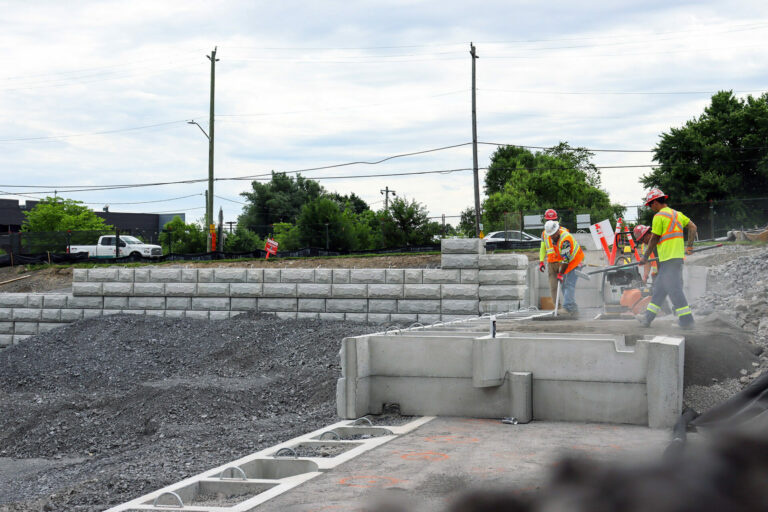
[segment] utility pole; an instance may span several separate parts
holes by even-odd
[[[209,130],[208,134],[209,142],[209,161],[208,192],[206,208],[207,214],[207,222],[208,228],[213,222],[214,176],[214,109],[215,87],[215,63],[221,59],[216,59],[217,47],[215,47],[211,54],[206,56],[210,60],[211,64],[210,104],[209,123]],[[210,240],[208,243],[208,251],[215,250],[215,248],[210,247]]]
[[[326,251],[330,250],[329,249],[329,223],[326,222],[325,224],[326,240]]]
[[[225,223],[229,225],[229,233],[231,234],[233,231],[233,225],[237,222],[233,221],[228,221]]]
[[[475,218],[476,237],[480,235],[480,206],[478,165],[477,144],[477,131],[476,108],[476,59],[478,58],[474,44],[470,42],[470,52],[472,60],[472,126],[473,148],[473,165],[474,187]]]
[[[388,211],[388,197],[391,193],[393,197],[397,195],[396,194],[394,190],[390,190],[387,185],[384,189],[380,190],[380,193],[385,195],[385,211]]]

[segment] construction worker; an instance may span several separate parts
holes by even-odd
[[[651,228],[652,227],[640,224],[633,229],[633,236],[639,247],[640,255],[645,254],[645,252],[651,239]],[[652,261],[643,265],[643,273],[642,280],[644,284],[648,282],[648,278],[649,274],[654,282],[658,273],[658,265],[656,261]],[[652,259],[657,257],[654,251],[648,256]]]
[[[556,279],[561,284],[561,288],[563,292],[563,307],[570,314],[574,316],[578,315],[578,308],[575,301],[575,294],[576,282],[578,278],[575,271],[582,262],[584,258],[584,253],[580,246],[571,233],[566,230],[562,230],[558,222],[554,220],[550,220],[545,223],[544,230],[546,235],[550,237],[560,258]]]
[[[645,205],[650,207],[655,213],[651,230],[651,238],[640,261],[646,263],[656,247],[658,255],[658,274],[653,286],[652,298],[645,313],[635,316],[642,326],[648,327],[660,311],[667,296],[671,299],[680,326],[687,329],[693,327],[694,319],[683,290],[682,268],[684,255],[692,253],[693,245],[697,230],[696,226],[687,216],[668,207],[667,202],[668,196],[659,189],[655,188],[649,191],[645,199]],[[688,232],[688,241],[686,249],[683,230],[687,226]]]
[[[544,273],[545,265],[545,258],[548,265],[548,278],[551,297],[554,305],[557,299],[557,292],[558,286],[557,275],[559,272],[559,263],[561,259],[554,244],[549,236],[543,231],[541,236],[542,240],[540,247],[540,254],[539,271]],[[557,221],[558,215],[554,209],[547,209],[544,215],[545,223],[549,221]],[[566,228],[560,227],[561,231],[568,232]]]

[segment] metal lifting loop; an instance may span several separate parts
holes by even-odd
[[[231,470],[234,475],[235,470],[236,471],[240,473],[242,481],[243,480],[247,480],[247,477],[244,471],[238,466],[227,466],[229,467],[224,468],[220,474],[218,479],[225,479],[225,475],[226,471]],[[230,477],[233,478],[234,480],[234,477]]]
[[[357,425],[362,422],[364,421],[368,423],[369,426],[373,426],[373,425],[370,419],[366,417],[362,417],[355,420],[352,425]]]
[[[412,325],[411,323],[407,329],[410,330],[414,328],[415,327],[419,327],[424,328],[424,326],[422,323],[418,322],[413,322]]]
[[[335,439],[340,440],[341,438],[341,436],[335,430],[331,430],[323,433],[318,438],[322,440],[326,435],[327,434],[331,434]]]
[[[277,451],[273,456],[274,457],[279,457],[286,453],[293,456],[293,458],[298,458],[298,456],[295,450],[289,447],[284,447]]]
[[[177,493],[170,491],[166,491],[157,496],[153,502],[153,506],[156,507],[182,508],[184,508],[183,502],[181,498]],[[178,505],[159,505],[158,503],[159,499],[166,495],[170,495],[176,498]]]

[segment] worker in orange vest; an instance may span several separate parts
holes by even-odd
[[[545,268],[545,259],[548,267],[548,278],[551,297],[554,305],[556,298],[558,286],[557,275],[559,272],[559,264],[561,258],[554,243],[552,241],[550,236],[543,231],[541,236],[542,240],[540,247],[540,257],[539,268],[540,272],[544,272]],[[550,221],[557,221],[558,215],[554,209],[547,209],[544,215],[545,222]],[[567,228],[559,227],[564,232],[568,232]]]
[[[578,308],[575,301],[575,292],[577,277],[575,270],[580,266],[584,258],[584,253],[580,246],[571,233],[567,231],[562,232],[558,221],[550,220],[545,223],[544,231],[546,235],[550,237],[555,246],[560,257],[558,272],[556,278],[561,284],[561,288],[563,292],[563,306],[566,311],[574,317],[578,315]]]
[[[668,196],[659,189],[655,188],[649,191],[645,199],[645,205],[650,207],[655,213],[651,230],[651,239],[640,261],[646,262],[657,247],[659,272],[653,287],[652,298],[645,313],[635,316],[642,326],[648,327],[661,310],[661,307],[668,295],[672,303],[680,326],[685,329],[693,328],[694,319],[683,290],[682,268],[684,256],[692,253],[697,227],[687,216],[667,206]],[[687,248],[685,243],[683,230],[687,227],[688,231]]]
[[[633,236],[639,247],[640,255],[644,254],[651,239],[651,228],[652,227],[640,224],[633,229]],[[658,273],[658,265],[656,261],[654,261],[643,265],[643,274],[642,279],[643,283],[647,283],[649,275],[654,282]],[[656,257],[655,253],[651,253],[650,258],[652,259]]]

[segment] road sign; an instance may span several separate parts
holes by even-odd
[[[278,242],[272,239],[267,239],[265,243],[265,247],[264,249],[266,253],[266,255],[265,259],[268,259],[270,255],[273,255],[277,253],[278,247]]]

